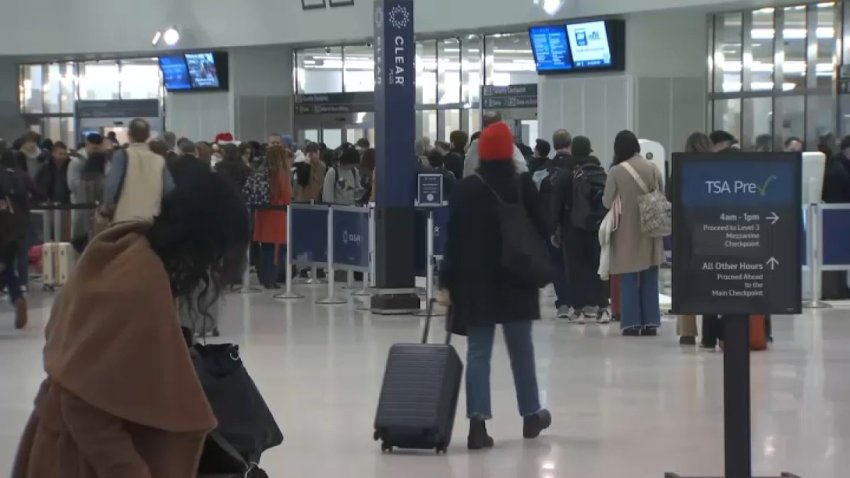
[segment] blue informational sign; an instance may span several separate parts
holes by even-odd
[[[292,251],[293,262],[320,264],[327,262],[328,207],[307,206],[301,207],[293,205],[290,215],[291,227],[289,234],[289,246]]]
[[[678,314],[792,314],[801,312],[802,213],[801,208],[801,153],[739,153],[718,154],[674,154],[673,163],[679,166],[674,168],[673,265],[673,311]]]
[[[167,91],[177,91],[190,90],[192,86],[190,81],[188,68],[184,55],[168,55],[159,57],[160,68],[163,76],[163,82]]]
[[[359,211],[335,208],[333,213],[334,233],[334,263],[341,266],[361,268],[367,270],[369,266],[369,212],[366,207]]]
[[[823,266],[843,266],[850,265],[850,221],[850,210],[846,209],[831,209],[827,207],[821,213],[823,229],[822,237],[823,239]]]
[[[422,207],[439,207],[443,206],[443,180],[444,178],[442,174],[418,174],[417,179],[418,190],[417,199],[417,206]]]
[[[411,207],[410,198],[416,197],[413,190],[415,171],[415,140],[416,68],[415,61],[416,45],[414,37],[414,0],[377,0],[375,4],[373,15],[375,37],[374,46],[375,98],[376,182],[382,186],[377,189],[376,202],[377,208],[396,207]]]
[[[535,26],[530,28],[530,36],[532,49],[535,57],[538,71],[543,72],[571,70],[573,66],[570,56],[566,26],[564,25],[547,25],[545,26]]]

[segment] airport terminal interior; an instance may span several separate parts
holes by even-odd
[[[202,344],[233,344],[284,438],[245,463],[257,461],[268,477],[647,478],[777,476],[838,478],[850,476],[850,204],[850,0],[329,0],[216,2],[153,0],[142,6],[96,0],[32,0],[3,6],[0,23],[0,151],[22,162],[19,176],[33,179],[27,202],[29,228],[6,259],[4,230],[0,234],[0,476],[12,469],[45,372],[45,327],[64,302],[63,286],[83,281],[74,269],[109,205],[109,169],[122,163],[122,182],[137,172],[128,153],[139,143],[162,162],[160,198],[174,185],[172,155],[208,163],[217,174],[224,155],[246,167],[237,192],[254,212],[248,265],[212,308],[216,324],[195,337]],[[607,178],[592,204],[600,204],[622,162],[622,132],[633,138],[661,192],[667,187],[666,231],[651,234],[652,251],[666,251],[651,267],[651,287],[641,271],[614,272],[617,230],[607,219],[632,206],[616,197],[591,228],[593,271],[611,259],[610,273],[595,275],[606,304],[567,304],[558,294],[581,295],[587,284],[574,278],[541,287],[531,340],[541,406],[551,413],[551,425],[533,440],[522,437],[530,414],[520,412],[513,374],[523,366],[507,347],[511,332],[496,333],[491,363],[492,419],[486,422],[493,449],[473,449],[471,430],[487,413],[467,413],[467,382],[461,377],[449,447],[383,449],[374,426],[385,405],[395,344],[417,344],[431,310],[430,343],[445,342],[448,302],[440,287],[465,258],[449,241],[458,242],[451,190],[472,191],[470,156],[485,166],[507,157],[489,157],[494,122],[507,124],[516,158],[543,195],[555,157],[588,153]],[[106,185],[93,201],[82,201],[68,178],[60,188],[61,146],[89,175],[92,155],[103,153],[100,174]],[[577,273],[560,227],[539,247],[563,274]],[[19,473],[12,478],[115,477],[79,448],[80,472]],[[257,173],[268,173],[279,150],[285,186],[251,186]],[[467,372],[470,338],[454,334],[450,340]],[[745,318],[751,329],[728,328],[725,344],[715,325]],[[661,321],[629,326],[632,306]],[[13,197],[1,175],[0,221]],[[353,193],[340,175],[350,163],[357,172]],[[736,348],[761,333],[765,342],[751,351]],[[324,163],[318,185],[300,180]],[[25,170],[39,160],[50,166],[50,175]],[[272,216],[275,239],[259,239]],[[463,161],[455,174],[447,161],[453,153]],[[265,477],[245,470],[215,476]],[[265,187],[265,199],[256,203],[252,187]],[[632,289],[649,290],[649,299],[629,296]],[[151,133],[138,142],[140,123]],[[694,132],[709,145],[694,147]],[[450,273],[442,261],[455,253]],[[21,328],[21,303],[29,316]],[[744,442],[751,453],[734,452]]]

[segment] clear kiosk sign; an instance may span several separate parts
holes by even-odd
[[[800,153],[736,153],[694,154],[673,154],[674,209],[673,214],[673,311],[678,314],[793,314],[801,312],[801,180],[802,158]]]

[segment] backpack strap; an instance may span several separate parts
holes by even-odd
[[[625,170],[630,174],[644,194],[648,194],[651,192],[637,171],[626,161],[621,163]]]
[[[504,202],[497,192],[492,188],[480,174],[476,172],[474,175],[476,177],[485,185],[496,198],[499,202],[500,203],[504,203]]]

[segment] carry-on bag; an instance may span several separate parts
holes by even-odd
[[[450,343],[451,333],[447,332],[445,344],[427,344],[435,300],[430,301],[421,343],[393,345],[389,352],[374,425],[374,439],[382,441],[382,451],[392,451],[393,447],[415,449],[435,449],[437,453],[445,453],[450,443],[457,405],[463,368],[460,358]],[[450,324],[445,329],[452,330]],[[452,314],[448,314],[449,322]]]
[[[211,475],[260,477],[262,471],[258,467],[262,453],[269,448],[279,445],[283,440],[283,435],[262,396],[241,361],[238,346],[231,344],[212,344],[208,345],[194,344],[191,350],[192,359],[201,384],[218,422],[218,427],[207,437],[199,466],[200,476]]]
[[[754,351],[760,351],[768,349],[768,342],[769,338],[768,327],[769,316],[763,315],[751,315],[749,318],[749,335],[750,349]]]

